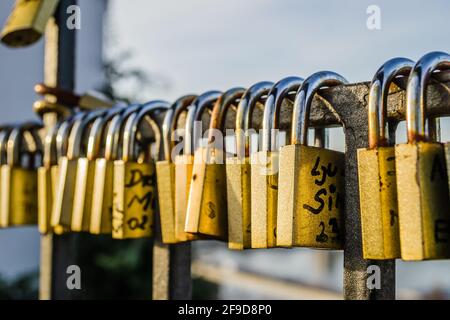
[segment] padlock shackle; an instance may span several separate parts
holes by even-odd
[[[86,112],[79,112],[74,114],[60,123],[57,133],[56,142],[57,158],[64,157],[62,156],[67,156],[68,146],[68,142],[70,134],[71,129],[74,123],[79,120],[86,116]]]
[[[105,143],[104,158],[107,160],[117,160],[119,153],[119,146],[121,134],[124,125],[129,116],[138,110],[140,106],[139,104],[134,104],[125,108],[121,113],[116,115],[112,118],[107,131],[106,136]]]
[[[426,54],[417,61],[410,73],[407,84],[406,95],[406,122],[408,143],[412,143],[419,141],[435,140],[436,136],[434,119],[428,119],[428,131],[426,134],[426,121],[427,117],[426,110],[427,101],[426,92],[428,82],[434,71],[438,70],[442,71],[450,69],[450,55],[444,52],[439,52],[431,52]]]
[[[74,159],[82,156],[82,146],[85,135],[88,129],[90,124],[98,118],[103,116],[107,110],[102,109],[100,110],[96,110],[87,112],[85,117],[79,120],[75,121],[70,131],[68,146],[68,150],[67,157],[70,159]]]
[[[59,126],[61,125],[60,123],[52,127],[46,132],[43,143],[43,163],[44,167],[49,169],[52,166],[57,164],[58,155],[57,152],[57,137]]]
[[[196,121],[201,121],[203,112],[208,109],[212,109],[216,101],[222,93],[219,91],[209,91],[204,93],[197,97],[189,108],[186,118],[184,142],[184,155],[193,155],[198,143],[197,137],[202,137],[202,132],[196,132],[202,127],[198,128],[195,124]]]
[[[197,97],[196,95],[186,95],[176,100],[166,112],[162,125],[162,129],[163,149],[164,155],[159,156],[167,161],[172,162],[171,153],[175,145],[175,141],[173,141],[173,133],[176,129],[178,120],[180,115],[190,106]]]
[[[170,103],[166,101],[159,100],[155,100],[147,103],[141,106],[137,112],[132,114],[128,119],[124,127],[123,134],[123,142],[122,159],[125,161],[136,160],[135,148],[137,144],[136,138],[139,131],[139,128],[143,120],[147,117],[154,121],[154,124],[151,123],[153,128],[156,132],[154,132],[156,136],[159,136],[159,145],[161,145],[161,129],[153,117],[156,113],[160,112],[164,112],[170,108]]]
[[[22,148],[22,144],[24,141],[24,132],[30,132],[31,135],[34,141],[33,142],[36,146],[35,154],[42,151],[42,146],[39,140],[38,142],[39,137],[35,131],[40,129],[44,126],[40,123],[31,122],[27,123],[24,123],[14,127],[11,131],[8,137],[7,146],[7,164],[11,166],[19,166],[22,164],[20,163]]]
[[[253,111],[257,103],[261,103],[262,97],[267,95],[274,84],[273,82],[263,81],[253,85],[246,90],[242,96],[239,102],[236,113],[236,153],[238,158],[242,159],[250,156],[250,141],[251,137],[248,135],[248,131],[251,127],[252,123]]]
[[[368,134],[369,148],[372,149],[381,146],[388,146],[388,141],[386,137],[387,128],[387,100],[390,86],[395,79],[400,76],[408,76],[414,64],[413,60],[401,57],[400,57],[387,60],[377,71],[372,80],[369,93],[368,102]]]
[[[107,111],[103,116],[97,118],[93,123],[89,132],[87,149],[86,156],[88,160],[93,160],[97,157],[99,157],[100,149],[102,140],[102,136],[103,136],[105,132],[106,126],[115,115],[120,114],[124,110],[124,106],[120,105],[113,107]]]
[[[211,115],[208,136],[208,143],[211,144],[215,142],[215,130],[220,130],[224,139],[225,137],[224,129],[226,121],[226,117],[230,108],[230,107],[234,106],[236,109],[240,99],[245,92],[245,88],[236,87],[228,90],[223,93],[215,103]],[[222,141],[223,149],[225,149],[225,141]]]
[[[290,76],[292,77],[287,77],[275,83],[269,92],[265,103],[264,110],[262,128],[262,151],[276,151],[277,147],[275,132],[273,130],[279,128],[279,121],[281,108],[284,100],[288,97],[289,93],[296,92],[304,80],[300,77]]]
[[[12,127],[2,127],[1,131],[0,132],[0,165],[6,164],[7,160],[7,144],[10,133],[11,133]]]
[[[306,79],[304,81],[298,90],[294,101],[292,121],[291,140],[291,144],[307,145],[308,141],[308,132],[310,111],[314,96],[318,91],[320,89],[326,87],[331,87],[348,83],[347,80],[337,73],[329,71],[320,71],[311,75]]]

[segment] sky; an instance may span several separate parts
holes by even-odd
[[[395,56],[403,56],[416,60],[425,53],[437,50],[450,51],[450,18],[450,2],[443,0],[419,1],[367,1],[363,0],[341,1],[324,0],[320,1],[286,0],[277,1],[269,0],[192,0],[186,1],[162,0],[111,0],[108,27],[113,37],[106,53],[111,54],[117,50],[130,50],[133,54],[130,65],[139,67],[153,75],[162,77],[171,85],[153,88],[144,94],[145,98],[161,98],[172,99],[189,92],[199,92],[211,89],[226,89],[236,85],[247,86],[262,80],[275,81],[289,75],[307,76],[319,70],[330,70],[338,72],[351,82],[368,81],[385,61]],[[369,30],[366,23],[369,16],[366,12],[369,5],[376,5],[380,8],[381,30]]]

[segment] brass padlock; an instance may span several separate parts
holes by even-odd
[[[387,98],[392,81],[399,76],[407,76],[415,62],[405,58],[395,58],[388,61],[379,68],[372,81],[370,88],[368,102],[368,137],[369,147],[357,150],[359,187],[361,218],[361,225],[363,252],[364,259],[393,259],[400,258],[400,246],[396,179],[395,174],[395,137],[386,138],[387,110]]]
[[[51,232],[52,230],[50,222],[53,202],[55,195],[58,172],[58,156],[56,142],[59,125],[56,125],[46,133],[43,143],[43,165],[38,168],[38,228],[41,234],[45,234]]]
[[[406,118],[408,143],[395,145],[397,189],[400,230],[401,258],[406,260],[444,259],[450,257],[450,231],[449,194],[443,144],[436,141],[436,133],[433,129],[433,119],[428,119],[428,129],[426,134],[426,95],[427,83],[433,72],[450,68],[450,55],[442,52],[432,52],[423,56],[414,66],[409,76],[406,93]]]
[[[276,246],[276,235],[278,184],[278,160],[277,131],[279,123],[279,114],[284,101],[290,93],[295,93],[301,84],[303,79],[299,77],[287,77],[277,82],[271,89],[265,102],[262,129],[262,145],[261,150],[251,155],[251,222],[251,244],[252,248],[270,248]]]
[[[218,91],[209,91],[197,97],[189,108],[186,118],[183,145],[183,154],[175,156],[175,233],[177,241],[181,242],[198,239],[197,235],[190,234],[185,232],[186,217],[191,180],[193,167],[194,153],[195,147],[198,143],[197,138],[201,137],[202,133],[197,129],[196,122],[201,121],[203,113],[207,110],[212,108],[215,102],[219,97],[221,93]]]
[[[163,243],[170,244],[178,243],[175,233],[175,166],[172,157],[172,150],[174,150],[174,142],[172,134],[175,128],[179,117],[192,103],[196,97],[195,95],[188,95],[180,98],[172,104],[171,108],[166,113],[162,126],[162,135],[164,150],[164,160],[160,160],[156,164],[159,209],[162,238]]]
[[[0,226],[3,227],[27,225],[32,225],[37,223],[37,173],[36,169],[40,164],[37,163],[42,154],[42,146],[39,138],[37,132],[43,125],[31,123],[30,124],[20,125],[12,129],[8,137],[6,153],[7,160],[5,164],[1,166],[1,189]]]
[[[59,0],[17,0],[15,6],[8,19],[4,27],[0,36],[2,42],[12,47],[18,47],[30,45],[40,39],[40,37],[44,34],[47,23],[54,13],[57,7]]]
[[[208,147],[200,147],[195,151],[193,168],[190,187],[186,220],[185,231],[189,233],[201,235],[213,239],[228,241],[228,235],[227,204],[226,191],[225,147],[224,131],[225,121],[227,112],[233,105],[237,106],[239,100],[245,91],[243,88],[233,88],[223,93],[214,105],[210,121],[210,125],[208,131]]]
[[[91,112],[87,113],[77,113],[68,121],[63,123],[58,130],[57,139],[57,147],[60,151],[61,155],[58,160],[58,176],[54,202],[52,208],[51,225],[57,235],[65,231],[71,230],[73,206],[74,206],[78,159],[81,151],[81,143],[83,132],[88,124],[95,120],[100,114],[96,112]],[[63,151],[64,148],[68,151]]]
[[[126,121],[130,115],[138,109],[138,105],[132,105],[125,108],[120,114],[116,114],[110,121],[105,121],[101,126],[102,135],[104,147],[103,156],[95,159],[95,175],[93,184],[93,198],[91,210],[90,233],[95,234],[111,234],[112,230],[113,191],[114,161],[118,159],[118,153],[120,138],[120,134]],[[94,122],[93,128],[97,125]],[[109,126],[105,127],[106,123]]]
[[[145,156],[144,159],[139,159],[136,149],[137,145],[137,136],[139,132],[139,128],[144,119],[150,118],[153,130],[157,139],[161,139],[160,129],[153,119],[156,113],[167,110],[170,105],[164,101],[153,101],[141,107],[139,111],[130,115],[125,125],[123,132],[122,159],[114,161],[114,184],[113,188],[114,192],[112,223],[112,237],[118,239],[149,237],[153,235],[154,212],[156,205],[156,182],[155,161],[150,156],[150,150],[142,150]]]
[[[294,246],[331,249],[342,249],[344,237],[343,229],[344,164],[344,153],[318,147],[308,146],[308,125],[310,110],[314,96],[322,88],[342,84],[347,82],[343,77],[333,72],[324,71],[312,74],[302,84],[296,95],[294,103],[290,144],[284,146],[280,149],[279,160],[280,165],[278,187],[277,245],[288,247]]]
[[[91,114],[94,117],[87,117],[81,123],[79,130],[80,134],[75,136],[74,149],[74,155],[77,159],[77,165],[75,181],[74,199],[72,211],[72,215],[71,230],[77,232],[90,232],[92,202],[94,201],[93,195],[94,185],[94,181],[96,174],[96,170],[95,161],[99,153],[99,144],[100,140],[99,127],[102,127],[97,123],[109,120],[115,114],[121,109],[113,108],[106,112],[102,111],[92,111]],[[91,123],[92,123],[90,130],[88,130]]]
[[[257,106],[264,107],[264,101],[263,96],[267,95],[274,84],[271,82],[266,81],[257,83],[247,89],[241,98],[236,113],[236,157],[227,157],[226,162],[226,167],[228,222],[228,248],[238,250],[251,248],[251,180],[250,149],[250,131],[252,123],[252,119],[253,109]]]

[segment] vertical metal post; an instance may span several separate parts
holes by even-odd
[[[160,229],[157,227],[153,250],[153,287],[152,294],[154,300],[187,300],[192,298],[191,262],[191,243],[186,243],[171,245],[166,245],[161,242]],[[157,220],[156,226],[160,225]]]
[[[58,8],[54,16],[49,22],[47,26],[45,38],[45,46],[44,83],[50,86],[57,86],[64,89],[73,90],[75,81],[75,30],[70,30],[66,27],[67,7],[76,4],[76,0],[61,0]],[[66,286],[66,272],[67,266],[73,264],[74,254],[74,243],[75,239],[73,235],[69,235],[58,236],[51,234],[41,236],[40,290],[39,291],[39,298],[44,300],[53,299],[66,299],[70,298],[70,291]],[[43,119],[46,130],[48,130],[54,126],[58,120],[55,112],[49,112],[44,115]]]
[[[343,87],[333,91],[336,98],[331,100],[341,103],[332,104],[344,125],[346,149],[345,158],[346,191],[345,229],[344,272],[344,295],[345,299],[373,300],[378,299],[395,299],[395,260],[379,261],[364,260],[362,254],[362,243],[359,194],[358,187],[357,149],[368,147],[367,97],[369,90],[368,86],[352,85]],[[376,272],[380,277],[381,284],[380,288],[372,288],[367,279]]]

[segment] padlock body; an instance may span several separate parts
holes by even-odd
[[[95,162],[91,161],[86,158],[79,158],[77,161],[77,172],[75,180],[74,200],[73,204],[72,215],[71,230],[77,232],[89,232],[90,228],[91,212],[93,197],[93,191],[95,172]]]
[[[93,183],[92,196],[90,224],[90,233],[95,234],[111,234],[112,230],[113,191],[114,162],[103,158],[95,159],[95,174]]]
[[[36,42],[44,32],[48,20],[53,14],[58,4],[58,0],[36,0],[32,1],[26,0],[18,0],[15,7],[7,21],[1,35],[3,41],[9,45],[14,47],[27,45]]]
[[[278,152],[260,151],[251,155],[251,236],[251,248],[270,248],[276,246],[277,228],[277,210],[278,188]]]
[[[400,144],[395,147],[399,216],[401,255],[404,260],[444,259],[450,257],[450,221],[448,184],[443,145],[439,143],[420,142],[405,144]]]
[[[114,185],[113,204],[112,227],[112,237],[118,239],[151,237],[153,234],[153,228],[154,212],[156,204],[156,176],[154,163],[148,163],[126,162],[122,160],[116,160],[114,163]]]
[[[363,256],[366,259],[371,259],[380,260],[400,258],[400,247],[398,214],[397,191],[395,165],[395,147],[380,147],[375,149],[359,149],[357,154],[358,158],[358,171],[360,203]]]
[[[185,232],[186,217],[189,194],[194,160],[194,156],[190,155],[177,155],[175,158],[175,201],[174,205],[175,211],[175,235],[178,242],[183,242],[198,239],[198,236],[191,234]]]
[[[55,233],[60,234],[67,231],[71,228],[73,205],[75,189],[75,181],[77,173],[77,159],[70,159],[66,157],[61,157],[58,162],[58,171],[57,188],[55,194],[55,198],[53,203],[51,221],[51,225],[54,229]]]
[[[45,234],[51,232],[52,230],[50,222],[52,210],[52,208],[56,190],[56,186],[58,175],[58,166],[54,165],[49,168],[45,167],[39,167],[37,172],[38,178],[38,226],[40,233]]]
[[[228,215],[228,245],[229,249],[239,250],[251,248],[251,173],[250,159],[248,157],[241,159],[237,157],[231,157],[226,160],[227,201]]]
[[[224,160],[223,151],[215,148],[198,148],[195,153],[193,170],[191,180],[186,219],[185,232],[203,235],[209,238],[227,241],[228,237],[227,210],[226,185],[226,172]]]
[[[278,205],[278,230],[277,245],[282,246],[295,246],[328,249],[342,249],[344,236],[343,232],[344,196],[344,154],[336,151],[321,148],[299,145],[288,145],[281,148],[280,153],[280,163]]]
[[[0,220],[0,227],[7,227],[37,224],[37,171],[32,169],[28,169],[6,165],[2,165],[0,169],[1,171],[2,186]]]
[[[178,242],[175,235],[175,213],[174,206],[175,184],[175,165],[168,161],[158,161],[156,164],[157,184],[158,190],[158,198],[160,219],[162,238],[163,243],[169,244],[173,244]]]

